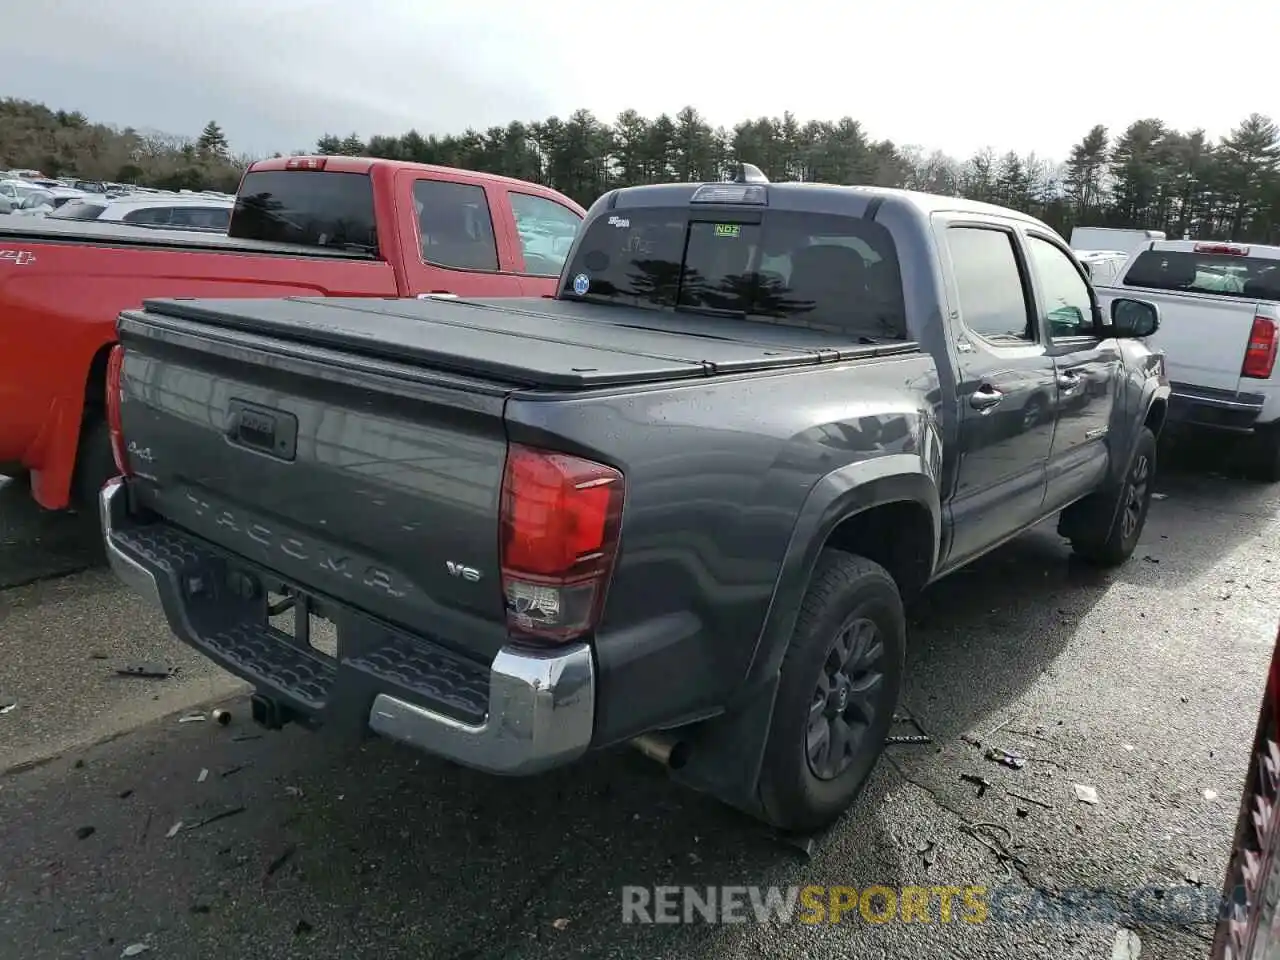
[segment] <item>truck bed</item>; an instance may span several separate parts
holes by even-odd
[[[203,252],[222,252],[332,259],[375,260],[367,251],[232,238],[222,233],[158,229],[124,224],[28,217],[0,216],[0,242],[15,241],[64,243],[153,248],[171,248]]]
[[[496,380],[516,386],[575,390],[772,370],[851,359],[915,352],[919,346],[909,342],[857,343],[821,331],[730,317],[711,317],[536,298],[495,300],[290,298],[277,300],[155,300],[144,303],[144,314],[126,314],[124,319],[162,326],[168,321],[191,322],[275,338],[284,343],[332,348],[367,358],[414,364],[454,373]]]

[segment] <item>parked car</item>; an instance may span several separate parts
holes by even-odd
[[[1223,886],[1222,903],[1210,960],[1244,960],[1275,957],[1280,950],[1280,834],[1277,828],[1277,807],[1280,802],[1280,635],[1278,631],[1261,701],[1243,794],[1236,823],[1233,846]]]
[[[316,295],[387,297],[446,293],[492,297],[553,294],[559,263],[526,263],[512,216],[511,196],[525,196],[580,217],[583,208],[546,187],[492,175],[392,161],[337,157],[303,157],[260,161],[247,170],[229,225],[229,236],[49,218],[27,221],[6,217],[0,229],[0,316],[5,318],[6,346],[0,353],[0,471],[30,469],[33,497],[48,509],[90,505],[113,468],[103,410],[106,366],[117,314],[151,296],[218,297]]]
[[[16,216],[44,218],[62,206],[83,196],[79,191],[59,186],[51,189],[37,188],[25,192],[17,204],[11,208],[10,213]]]
[[[207,230],[226,233],[236,199],[195,194],[190,196],[136,195],[110,199],[105,195],[87,196],[75,202],[65,204],[48,216],[52,219],[110,222],[188,230]]]
[[[1046,224],[1003,207],[887,189],[768,183],[748,169],[735,184],[665,184],[610,191],[591,207],[551,300],[154,300],[121,316],[108,372],[109,421],[119,472],[100,496],[107,552],[119,576],[162,606],[177,637],[256,686],[253,714],[262,723],[352,724],[490,773],[527,774],[572,761],[588,750],[631,742],[668,764],[678,778],[788,830],[828,824],[851,802],[881,752],[905,670],[904,599],[1054,513],[1077,554],[1103,566],[1125,562],[1143,531],[1169,389],[1158,359],[1140,341],[1159,325],[1156,306],[1117,297],[1105,318],[1077,261]],[[1028,419],[1025,400],[1036,390],[1071,398],[1095,378],[1105,386],[1065,414],[1061,402]]]
[[[1151,347],[1163,352],[1173,389],[1169,423],[1172,429],[1212,431],[1241,437],[1248,446],[1251,471],[1262,481],[1280,482],[1280,369],[1276,364],[1280,345],[1280,247],[1226,243],[1164,240],[1149,242],[1128,261],[1118,285],[1102,289],[1103,294],[1138,295],[1160,305],[1163,319],[1160,332],[1151,339]]]

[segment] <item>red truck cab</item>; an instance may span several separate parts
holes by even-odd
[[[226,236],[84,222],[29,219],[0,225],[0,473],[30,472],[33,497],[47,509],[89,504],[113,468],[104,410],[105,373],[119,313],[156,297],[372,296],[540,297],[554,293],[565,254],[585,211],[574,201],[546,187],[496,175],[398,161],[345,157],[291,157],[259,161],[245,172]]]
[[[1280,635],[1278,631],[1258,717],[1248,771],[1238,815],[1232,851],[1223,887],[1222,903],[1210,960],[1237,960],[1280,956]]]

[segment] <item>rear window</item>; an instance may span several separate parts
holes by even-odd
[[[105,210],[105,205],[72,200],[63,204],[48,215],[51,219],[62,219],[87,221],[97,219]]]
[[[378,253],[371,178],[365,174],[291,170],[250,173],[244,178],[229,225],[228,234],[235,238],[348,249]]]
[[[1146,250],[1139,254],[1123,279],[1123,285],[1151,289],[1214,294],[1252,300],[1280,301],[1280,261],[1234,255],[1177,251]]]
[[[720,314],[804,326],[875,339],[906,339],[905,309],[898,261],[892,238],[883,225],[852,217],[768,210],[743,214],[653,208],[629,210],[596,219],[586,230],[574,260],[564,275],[563,296],[574,299],[617,302],[647,308]]]

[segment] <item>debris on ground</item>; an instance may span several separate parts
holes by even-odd
[[[1141,942],[1137,934],[1130,930],[1120,928],[1117,932],[1114,942],[1110,960],[1139,960],[1141,953]]]
[[[1164,500],[1168,498],[1168,494],[1159,492],[1153,492],[1151,496],[1153,500]]]
[[[1029,815],[1029,811],[1027,808],[1018,806],[1020,807],[1015,807],[1015,813],[1017,817],[1021,818],[1025,818]]]
[[[202,768],[199,773],[196,780],[197,783],[202,783],[206,781],[210,771],[206,768]]]
[[[194,722],[201,722],[206,720],[205,714],[199,713],[201,714],[190,714],[179,718],[178,722],[182,724]]]
[[[1054,809],[1054,805],[1046,801],[1011,791],[1007,791],[1008,795],[1013,798],[1019,800],[1035,805],[1044,809]]]
[[[985,755],[986,760],[998,763],[1012,769],[1019,770],[1025,767],[1027,760],[1023,757],[998,747],[987,748]]]
[[[185,830],[189,831],[195,830],[216,822],[238,815],[245,812],[247,808],[241,805],[227,808],[215,814],[203,818],[190,824]]]
[[[290,844],[274,859],[266,866],[264,873],[264,879],[271,877],[287,864],[292,858],[296,852],[296,846]]]
[[[224,770],[220,774],[220,778],[228,778],[250,766],[251,765],[246,763],[234,765]]]
[[[92,826],[87,825],[79,827],[75,832],[77,839],[84,840],[91,836],[96,832],[96,828]]]
[[[14,710],[17,705],[16,701],[3,695],[0,695],[0,715],[6,714]]]
[[[1143,560],[1148,563],[1159,564],[1160,560],[1150,555],[1144,555]]]
[[[128,945],[122,950],[121,957],[126,958],[138,956],[151,950],[151,948],[148,944],[139,942]]]
[[[974,747],[981,748],[982,742],[980,738],[967,733],[961,735],[960,739],[964,742]]]
[[[135,792],[131,789],[125,789],[118,794],[119,799],[127,799]]]
[[[1202,886],[1202,881],[1198,873],[1194,871],[1186,871],[1184,874],[1184,879],[1186,883],[1195,886]]]
[[[166,832],[166,838],[171,839],[177,835],[183,828],[183,821],[178,821]]]
[[[118,676],[149,679],[168,679],[176,674],[178,668],[149,664],[136,664],[118,668],[115,671]]]
[[[552,921],[553,928],[559,931],[563,931],[569,926],[570,922],[568,918],[561,917]]]
[[[299,919],[295,925],[293,933],[295,937],[307,935],[313,931],[313,925],[304,919]]]
[[[887,736],[885,740],[886,745],[903,744],[923,745],[934,743],[933,738],[914,714],[904,706],[900,706],[901,712],[893,716],[893,723],[909,723],[917,729],[918,734],[894,735]]]
[[[294,798],[301,799],[304,795],[302,788],[294,785],[286,785],[284,789],[287,795]]]
[[[994,823],[980,822],[962,825],[959,829],[993,852],[1002,864],[1011,863],[1023,868],[1028,867],[1027,863],[1010,850],[1013,840],[1011,831],[1006,827]],[[991,834],[1003,834],[1003,838]]]
[[[1074,784],[1074,789],[1077,799],[1081,802],[1092,805],[1096,805],[1099,801],[1097,790],[1092,786],[1080,784]]]
[[[241,734],[231,737],[232,742],[243,742],[257,740],[262,738],[262,734],[252,733],[247,734]]]
[[[916,853],[922,856],[925,867],[927,868],[932,866],[936,859],[936,843],[932,840],[927,840],[920,844],[916,849]]]
[[[977,795],[979,798],[983,797],[986,791],[991,788],[992,784],[985,778],[977,775],[964,773],[960,775],[960,780],[973,784],[978,788]]]
[[[985,735],[985,737],[989,738],[1012,722],[1012,718],[1006,718],[988,731]]]
[[[230,711],[223,709],[215,709],[212,713],[212,717],[213,721],[220,725],[225,726],[229,724],[231,720],[231,715]]]
[[[1216,791],[1212,789],[1206,789],[1203,793],[1204,799],[1208,801],[1212,801],[1217,799],[1218,795]]]

